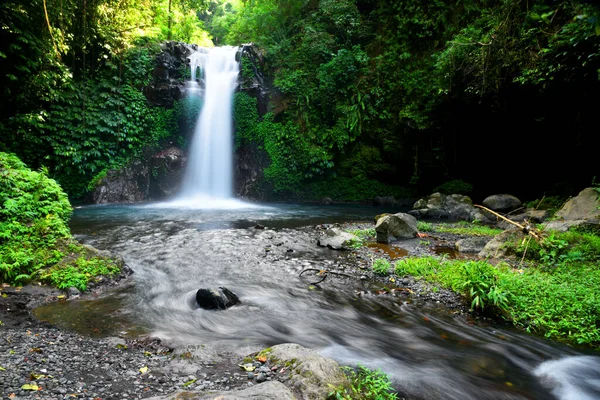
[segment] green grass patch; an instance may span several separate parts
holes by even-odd
[[[350,233],[358,237],[357,239],[353,239],[349,241],[345,244],[347,248],[357,249],[365,245],[366,242],[375,238],[376,237],[376,233],[374,228],[367,228],[369,229],[364,229],[346,230],[346,232]]]
[[[397,394],[395,393],[388,375],[379,370],[372,370],[358,363],[357,368],[343,367],[342,368],[350,382],[349,386],[334,387],[330,385],[332,391],[329,393],[328,400],[393,400],[397,399]]]
[[[423,221],[418,221],[417,224],[417,228],[419,232],[433,232],[434,230],[434,225],[431,223]]]
[[[508,264],[502,263],[495,267],[483,260],[477,261],[453,260],[435,257],[407,258],[396,262],[394,268],[397,275],[409,274],[464,294],[471,302],[472,308],[495,313],[511,320],[515,326],[553,339],[571,343],[590,345],[596,347],[600,345],[600,298],[598,294],[600,287],[600,237],[591,234],[574,232],[550,235],[549,244],[541,246],[531,241],[528,251],[532,267],[520,269],[513,268]]]
[[[389,275],[391,269],[391,265],[389,261],[385,259],[376,259],[373,263],[372,269],[375,274],[383,276]]]
[[[477,236],[494,236],[502,232],[502,230],[497,228],[493,228],[488,226],[471,223],[464,221],[450,224],[438,224],[432,227],[434,232],[447,233],[462,235]]]

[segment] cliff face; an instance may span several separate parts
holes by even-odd
[[[173,145],[174,140],[163,148],[147,150],[142,158],[134,161],[120,170],[110,170],[98,184],[91,197],[94,203],[128,203],[167,199],[177,194],[181,184],[187,162],[187,148],[180,149]],[[190,75],[190,55],[198,49],[197,45],[175,42],[166,42],[161,45],[161,51],[156,57],[152,81],[143,89],[148,102],[153,105],[171,109],[175,101],[183,99],[189,95],[186,83]],[[253,144],[238,148],[234,155],[234,185],[236,196],[251,200],[263,200],[267,198],[268,185],[264,183],[262,170],[268,166],[268,156],[257,146]],[[237,90],[245,92],[257,99],[257,111],[261,117],[269,110],[269,105],[273,96],[267,79],[263,76],[264,60],[259,48],[252,44],[241,45],[237,61],[249,60],[243,63],[251,67],[240,70],[239,83]],[[194,129],[195,117],[187,121],[179,121],[180,132],[173,132],[174,139],[180,135],[184,137]]]

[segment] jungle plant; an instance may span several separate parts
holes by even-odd
[[[350,387],[343,386],[337,387],[330,386],[332,390],[329,394],[329,400],[393,400],[397,399],[397,395],[394,391],[389,376],[384,373],[380,370],[372,370],[358,363],[357,368],[343,367],[343,369],[350,381]]]
[[[391,265],[389,261],[385,259],[376,259],[373,263],[372,269],[375,274],[384,276],[389,274],[390,273]]]

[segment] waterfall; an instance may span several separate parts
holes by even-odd
[[[207,48],[201,49],[190,56],[190,61],[192,81],[190,85],[197,85],[196,78],[204,81],[204,101],[195,127],[182,187],[180,200],[198,203],[207,203],[233,198],[233,156],[232,121],[232,101],[237,82],[239,67],[236,57],[239,47],[225,47]],[[198,68],[201,74],[196,76]]]

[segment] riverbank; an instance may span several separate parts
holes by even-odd
[[[14,394],[20,398],[65,398],[73,393],[82,398],[142,398],[162,395],[185,389],[204,393],[208,390],[232,390],[258,383],[239,367],[245,356],[263,348],[255,345],[228,350],[227,346],[209,344],[185,344],[185,331],[182,337],[171,336],[174,341],[119,335],[108,338],[94,338],[58,328],[38,320],[31,315],[31,308],[48,301],[79,301],[103,296],[109,288],[127,285],[136,276],[119,281],[118,285],[97,287],[75,299],[57,299],[67,294],[44,286],[26,287],[18,291],[14,288],[3,288],[0,311],[2,342],[0,362],[0,382],[6,398]],[[142,255],[150,260],[154,259],[147,249],[167,239],[174,243],[185,241],[193,248],[202,242],[210,243],[222,265],[230,263],[231,248],[235,248],[239,256],[235,274],[258,273],[267,267],[288,271],[284,274],[293,284],[289,286],[290,295],[297,296],[302,292],[323,292],[324,296],[348,296],[356,309],[369,313],[386,311],[360,307],[399,307],[395,312],[408,317],[409,308],[421,309],[436,308],[450,319],[458,320],[461,325],[488,326],[512,325],[501,319],[491,319],[488,315],[470,311],[470,301],[464,296],[431,282],[404,274],[378,274],[372,269],[375,260],[384,259],[393,267],[397,260],[424,258],[443,255],[467,261],[475,256],[454,252],[455,242],[471,235],[464,224],[434,224],[426,236],[385,245],[367,241],[364,246],[345,251],[319,250],[316,242],[325,229],[335,226],[352,231],[373,229],[372,222],[362,222],[319,225],[290,229],[274,229],[259,225],[235,230],[197,231],[183,229],[181,237],[174,231],[141,236],[129,257],[136,258]],[[282,343],[275,338],[281,329],[295,330],[300,326],[299,315],[293,314],[287,320],[290,326],[278,326],[275,320],[258,332],[264,337],[273,336],[272,343]],[[244,312],[251,312],[256,318],[267,310],[258,306],[246,291],[242,297]],[[446,326],[438,325],[431,333],[445,341],[450,334]],[[316,278],[323,279],[323,274],[300,274],[308,268],[330,271],[320,284],[314,284]],[[327,350],[325,355],[345,358],[334,347]],[[286,382],[286,375],[274,374],[269,378]],[[428,314],[416,314],[428,324]],[[107,237],[93,236],[101,245]],[[338,329],[336,320],[331,320],[332,329]],[[321,294],[302,299],[320,299]],[[325,307],[323,318],[331,318]],[[348,312],[340,308],[335,314]],[[479,366],[476,370],[469,373],[480,374]],[[33,385],[43,390],[32,391]],[[198,335],[196,342],[204,340]]]

